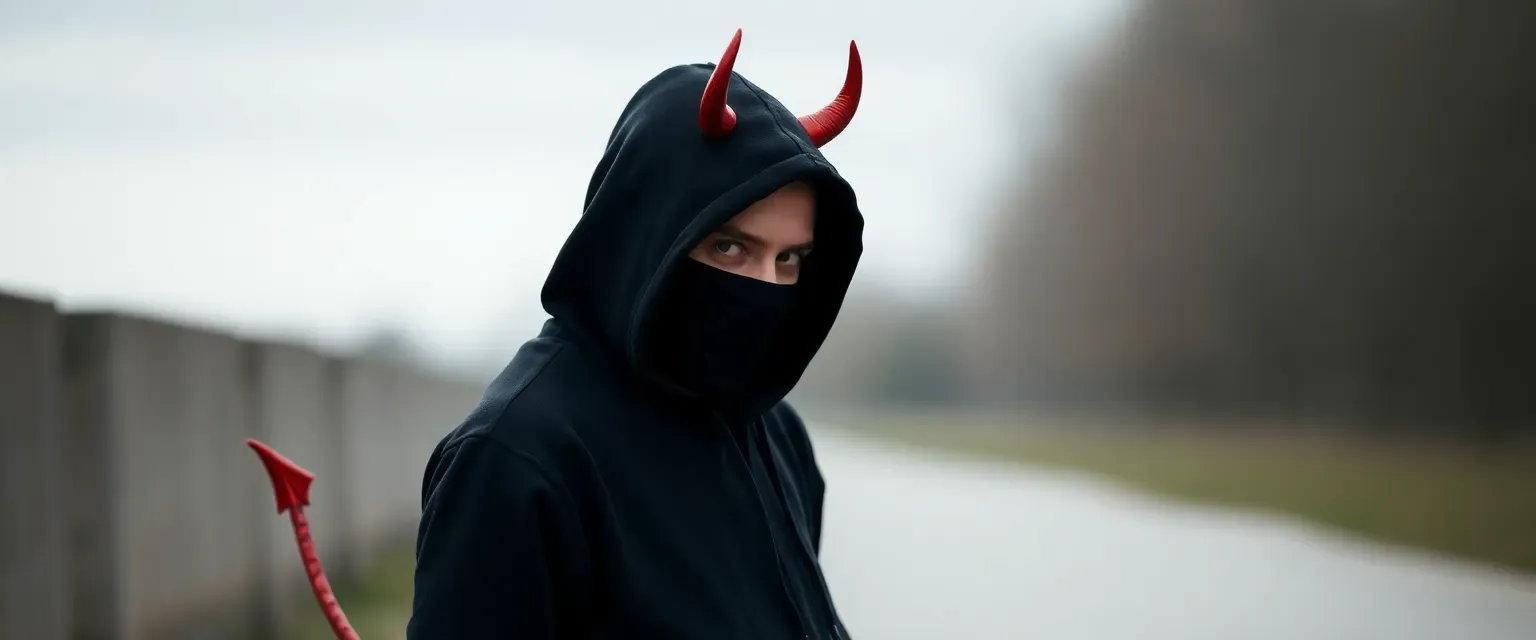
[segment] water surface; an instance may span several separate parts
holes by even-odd
[[[855,640],[977,639],[1196,640],[1536,640],[1536,580],[1352,539],[1282,518],[1183,505],[1137,493],[1087,475],[991,463],[896,444],[823,428],[813,434],[828,486],[822,562],[842,614]]]

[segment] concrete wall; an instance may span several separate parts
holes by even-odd
[[[399,446],[413,426],[401,413],[412,405],[401,393],[410,380],[407,375],[384,363],[358,359],[345,367],[340,396],[345,408],[347,448],[354,462],[348,469],[349,499],[355,534],[347,561],[356,564],[367,563],[410,528],[419,514],[419,474],[412,484],[410,470],[421,470],[426,460],[425,456],[410,457],[408,447]]]
[[[73,523],[82,563],[75,568],[77,638],[174,638],[184,628],[194,637],[233,637],[261,621],[249,608],[249,585],[257,582],[266,563],[258,518],[264,486],[261,468],[251,468],[249,450],[241,451],[241,439],[252,433],[244,346],[235,339],[139,319],[97,315],[65,318],[71,444],[92,453],[70,470],[82,479],[72,491]]]
[[[0,533],[0,640],[19,638],[140,639],[275,638],[294,615],[317,616],[287,518],[277,516],[264,470],[243,439],[256,436],[316,474],[307,515],[328,574],[336,581],[366,567],[387,543],[412,540],[419,511],[420,474],[433,445],[471,409],[482,385],[442,379],[388,363],[339,358],[290,345],[255,342],[152,320],[109,314],[58,315],[49,304],[0,296],[0,507],[27,518],[7,517]]]
[[[320,550],[343,549],[352,536],[346,491],[349,478],[347,461],[342,448],[345,443],[345,421],[341,414],[340,382],[333,362],[322,356],[292,346],[275,344],[249,344],[250,382],[255,403],[254,412],[256,426],[250,433],[316,475],[317,479],[310,490],[311,508],[306,511],[315,543]],[[269,578],[271,617],[280,627],[289,624],[308,587],[305,573],[291,570],[301,565],[288,518],[266,517],[267,553],[276,561],[268,565],[277,571]],[[336,554],[321,558],[331,580],[344,580],[354,567],[348,566],[347,554]],[[309,613],[308,607],[298,613]]]
[[[65,534],[66,512],[62,504],[61,478],[54,463],[60,456],[59,386],[60,382],[59,320],[50,304],[0,296],[0,514],[0,621],[0,638],[59,638],[67,632],[68,602]]]

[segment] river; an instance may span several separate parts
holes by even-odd
[[[1089,640],[1536,640],[1536,580],[1349,538],[1280,517],[1192,506],[1143,495],[1089,475],[984,462],[822,428],[813,435],[828,486],[823,542],[823,567],[840,611],[854,640],[1012,639]]]

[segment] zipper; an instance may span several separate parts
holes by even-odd
[[[762,491],[757,478],[752,469],[751,463],[746,457],[746,449],[737,437],[730,424],[719,412],[710,412],[724,431],[735,451],[737,459],[742,463],[752,486],[754,495],[759,507],[759,511],[770,538],[784,596],[794,611],[804,640],[810,640],[811,636],[808,632],[809,624],[806,614],[800,607],[791,592],[786,574],[787,570],[780,549],[779,537],[772,526],[767,507],[762,498]],[[750,422],[747,426],[747,437],[751,437],[751,427]]]

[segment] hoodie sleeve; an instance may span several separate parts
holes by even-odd
[[[407,640],[518,638],[522,640],[552,639],[563,634],[563,626],[573,619],[569,607],[585,599],[576,594],[586,584],[584,548],[574,506],[567,495],[533,459],[485,437],[469,437],[436,453],[427,468],[422,514],[418,534],[413,610],[407,629]]]

